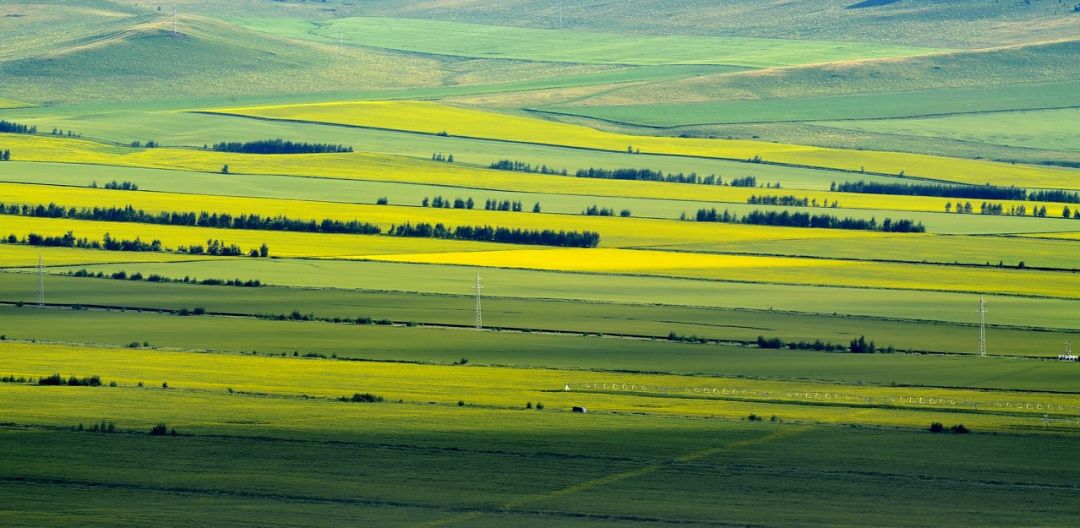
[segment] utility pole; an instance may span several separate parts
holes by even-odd
[[[175,5],[174,7],[172,19],[173,25],[173,35],[174,37],[178,36],[177,12],[177,9]]]
[[[984,357],[987,355],[985,319],[986,310],[985,305],[984,296],[980,295],[979,306],[979,348],[978,350],[979,356]]]
[[[482,290],[480,274],[478,272],[476,276],[475,291],[476,298],[475,307],[475,330],[482,330],[482,317],[481,294],[481,290]]]
[[[40,309],[45,307],[44,273],[43,258],[39,253],[38,274],[38,284],[39,294],[38,303]]]
[[[343,55],[344,54],[343,33],[343,29],[339,28],[339,55]]]

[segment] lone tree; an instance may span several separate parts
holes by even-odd
[[[223,174],[228,174],[230,173],[228,164],[224,164],[221,170],[222,175]]]

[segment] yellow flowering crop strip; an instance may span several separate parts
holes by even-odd
[[[576,272],[609,273],[787,284],[923,290],[1080,298],[1080,275],[1066,272],[965,267],[802,258],[685,253],[640,250],[559,248],[542,250],[528,249],[486,252],[386,255],[374,256],[369,260]]]
[[[330,123],[458,136],[625,152],[628,148],[645,153],[740,159],[760,158],[772,162],[847,170],[909,175],[975,184],[990,182],[1005,185],[1064,188],[1080,188],[1075,170],[1008,164],[984,161],[902,153],[846,150],[742,140],[722,140],[637,136],[604,132],[585,127],[539,119],[467,109],[430,102],[408,101],[366,101],[217,109],[219,113],[303,121]]]

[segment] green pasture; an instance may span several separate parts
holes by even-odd
[[[939,138],[983,144],[1000,145],[1031,149],[1042,149],[1080,153],[1080,108],[1067,109],[963,115],[929,118],[843,122],[822,122],[826,126],[883,134],[893,134],[918,137]],[[1080,160],[1080,154],[1075,155]]]
[[[869,93],[806,97],[769,98],[745,101],[723,101],[696,103],[661,103],[615,106],[558,106],[542,107],[537,110],[558,114],[567,114],[651,127],[671,127],[708,124],[878,119],[917,116],[963,114],[1080,106],[1080,86],[1074,80],[1044,83],[965,87],[885,93]],[[1025,120],[1020,130],[1011,129],[1007,123],[1000,123],[983,116],[965,116],[976,121],[970,127],[955,125],[954,135],[960,130],[974,130],[978,134],[1006,133],[1027,134],[1027,142],[1016,146],[1029,147],[1037,143],[1040,147],[1061,149],[1068,136],[1043,142],[1030,136],[1052,123],[1067,123],[1069,114],[1054,113]],[[918,130],[921,119],[905,127],[889,130],[887,125],[866,127],[867,131],[901,133],[907,130]],[[862,122],[842,125],[859,130]],[[928,130],[920,135],[933,135],[933,125],[928,125]],[[978,127],[980,121],[989,123],[990,129]],[[1068,134],[1057,130],[1055,134]]]
[[[491,296],[483,298],[484,326],[524,331],[645,336],[665,341],[670,333],[726,341],[754,342],[758,336],[777,337],[789,342],[821,340],[843,345],[860,336],[866,336],[882,347],[893,346],[900,350],[973,353],[978,329],[973,324],[933,323],[879,318],[737,309],[519,298]],[[153,283],[50,275],[46,282],[48,304],[62,306],[102,306],[171,311],[199,308],[218,314],[288,314],[294,311],[320,318],[367,318],[392,321],[400,325],[452,325],[468,329],[474,322],[474,298],[468,295],[420,294],[413,292],[266,287],[242,288]],[[1064,342],[1078,337],[1077,332],[1027,329],[993,326],[991,332],[994,355],[1055,356],[1061,352]],[[36,299],[36,276],[22,273],[0,273],[0,302],[33,304]],[[127,274],[145,266],[129,265]],[[635,369],[649,369],[643,361]]]
[[[289,259],[219,259],[210,261],[151,264],[139,264],[138,269],[120,264],[60,268],[70,270],[85,268],[91,270],[154,273],[168,277],[257,278],[267,284],[313,288],[353,289],[458,295],[472,294],[477,270],[481,273],[486,295],[493,297],[512,297],[532,299],[559,299],[630,304],[656,304],[716,308],[736,308],[822,314],[835,314],[976,324],[977,296],[973,294],[832,287],[775,285],[638,276],[589,274],[456,266],[353,261]],[[989,320],[991,324],[1039,328],[1078,329],[1078,302],[1061,299],[997,296],[986,296],[994,311]]]
[[[661,36],[622,35],[576,30],[551,30],[400,18],[349,17],[318,25],[299,20],[255,18],[234,20],[239,24],[251,29],[268,31],[300,38],[317,38],[325,42],[336,42],[340,36],[351,44],[395,50],[450,56],[598,64],[714,64],[748,67],[770,67],[853,59],[920,55],[938,51],[930,48],[833,41],[792,40],[741,37]]]

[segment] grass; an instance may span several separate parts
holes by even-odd
[[[651,127],[673,127],[708,124],[755,123],[834,120],[860,120],[856,123],[827,123],[831,125],[874,132],[901,133],[919,129],[928,120],[914,120],[910,125],[890,128],[894,121],[864,125],[861,120],[921,116],[961,114],[1068,107],[1080,105],[1080,90],[1072,80],[1024,85],[982,86],[897,92],[884,94],[874,93],[809,97],[691,103],[602,106],[556,106],[539,108],[544,112],[575,115]],[[981,121],[1002,132],[1016,132],[991,117],[975,115],[944,118],[962,122],[954,131],[976,130],[985,133],[990,131],[977,126]],[[1046,115],[1042,123],[1021,119],[1030,132],[1044,130],[1046,124],[1069,123],[1072,114],[1057,110]],[[1071,150],[1067,138],[1042,143],[1030,138],[1015,146]],[[931,121],[923,135],[936,129]],[[953,135],[955,139],[970,140],[967,136]]]
[[[909,378],[884,378],[892,369],[875,370],[884,355],[857,360],[846,354],[790,353],[731,347],[667,346],[668,333],[727,341],[754,342],[761,334],[791,342],[821,340],[843,345],[864,334],[883,347],[968,354],[974,352],[976,328],[969,322],[950,324],[884,318],[689,306],[660,305],[628,300],[619,303],[509,297],[515,293],[485,274],[491,294],[483,298],[484,325],[489,328],[515,328],[531,332],[594,333],[651,337],[660,341],[649,346],[613,344],[590,351],[593,341],[580,339],[574,352],[562,355],[549,350],[535,355],[530,347],[507,346],[506,351],[493,350],[490,356],[478,357],[469,349],[458,351],[475,362],[586,368],[616,368],[681,372],[733,373],[762,376],[776,368],[792,377],[826,378],[843,374],[846,381],[856,381],[858,376],[885,382],[913,383]],[[126,307],[130,312],[137,309],[174,311],[199,307],[212,314],[279,314],[294,311],[324,319],[365,317],[405,324],[470,326],[474,323],[473,300],[463,289],[455,295],[411,292],[270,287],[240,288],[154,283],[125,280],[75,278],[51,275],[46,278],[47,302],[53,305]],[[990,331],[993,355],[1053,356],[1059,353],[1064,342],[1077,337],[1072,332],[993,326]],[[37,297],[37,280],[33,274],[1,273],[0,278],[0,302],[33,302]],[[123,269],[128,277],[137,272],[150,275],[145,265],[126,263],[107,267]],[[1046,364],[1037,370],[1043,378],[1069,370]],[[961,384],[955,369],[949,368],[939,384]],[[664,365],[653,364],[650,349],[664,352]],[[1003,305],[991,297],[997,323]],[[447,350],[438,361],[453,361],[455,350]],[[109,342],[123,342],[123,324]],[[1019,372],[991,380],[1015,382]],[[761,361],[763,351],[771,357],[785,357],[785,361]],[[354,354],[346,345],[332,352],[341,355]],[[39,315],[47,322],[63,316],[47,313]],[[882,291],[861,293],[887,300]],[[848,363],[861,365],[857,370],[836,367]],[[48,331],[21,336],[48,338]],[[199,274],[195,280],[226,277]],[[512,342],[530,339],[507,337]],[[24,312],[31,320],[37,312]],[[225,268],[222,273],[243,271]],[[546,342],[541,333],[535,342]],[[151,341],[162,342],[156,334]]]
[[[957,140],[984,144],[1003,145],[1033,149],[1042,149],[1075,152],[1080,151],[1080,125],[1077,125],[1080,109],[1068,109],[999,113],[917,119],[822,123],[828,126],[878,133]]]
[[[746,160],[756,156],[768,162],[827,168],[913,176],[976,184],[995,183],[1037,187],[1076,188],[1073,170],[995,163],[981,160],[966,160],[890,152],[853,151],[742,140],[711,140],[628,135],[604,132],[584,127],[510,115],[459,108],[426,102],[369,102],[220,109],[216,112],[260,117],[412,131],[430,134],[446,133],[450,135],[529,143],[550,144],[602,150],[627,152],[628,147],[647,153]]]
[[[576,300],[625,304],[655,304],[707,308],[721,308],[877,317],[976,324],[977,298],[970,294],[938,292],[776,285],[760,283],[720,282],[644,276],[602,276],[591,274],[453,266],[329,260],[245,259],[236,262],[227,259],[167,264],[141,264],[137,269],[122,264],[86,267],[93,270],[157,273],[168,277],[257,278],[268,284],[314,288],[331,288],[464,295],[472,294],[477,270],[483,274],[484,296]],[[989,323],[1030,328],[1077,328],[1077,301],[1057,299],[1004,296],[987,296],[987,303],[994,311]],[[466,318],[472,313],[473,303],[467,303]]]
[[[493,26],[431,20],[360,17],[350,17],[311,29],[309,24],[297,23],[284,30],[289,34],[311,36],[327,42],[343,34],[347,42],[364,46],[439,55],[536,61],[613,64],[714,64],[747,67],[766,67],[876,57],[906,56],[933,53],[936,49],[828,41],[801,41],[797,43],[781,39],[673,36],[660,37],[620,35],[614,40],[615,35],[577,30],[549,30]],[[262,18],[248,22],[249,27],[258,28]],[[282,30],[280,22],[273,29]]]

